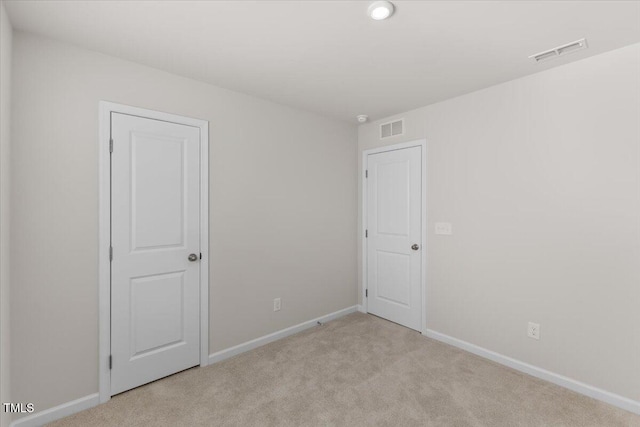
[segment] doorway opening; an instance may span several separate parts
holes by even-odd
[[[102,101],[100,105],[99,164],[99,394],[101,403],[108,401],[111,396],[194,366],[206,366],[208,362],[209,289],[208,206],[209,147],[207,121]]]
[[[362,233],[363,285],[362,290],[364,311],[370,313],[426,334],[426,267],[427,263],[426,244],[426,140],[419,140],[370,150],[363,151],[363,179],[362,194],[363,200]]]

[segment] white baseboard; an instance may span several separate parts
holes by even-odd
[[[547,381],[620,408],[640,415],[640,402],[621,396],[546,370],[447,335],[427,329],[426,337],[440,341],[514,369]],[[323,323],[357,311],[362,311],[362,305],[357,305],[334,312],[247,342],[209,355],[209,363],[214,363],[297,333],[315,326],[319,322]],[[13,421],[9,427],[38,427],[96,406],[100,403],[98,393],[89,395],[40,412],[37,412]]]
[[[307,329],[317,325],[317,322],[326,322],[346,315],[357,311],[357,306],[352,306],[299,324],[265,336],[250,341],[213,354],[209,355],[209,363],[214,363],[244,352],[258,347]],[[28,415],[13,421],[9,427],[38,427],[93,407],[100,404],[99,393],[96,393],[65,403],[61,405]]]
[[[604,402],[636,414],[640,414],[640,402],[609,392],[564,376],[509,357],[450,336],[428,329],[425,336],[446,343],[479,356],[509,367],[568,389]]]
[[[356,311],[357,306],[352,306],[299,324],[252,340],[209,355],[209,364],[212,364],[256,348],[305,330],[317,325],[317,321],[323,323],[346,315]]]
[[[366,310],[365,310],[363,305],[360,304],[355,307],[357,307],[357,311],[363,313],[367,314],[366,313]]]
[[[95,393],[90,395],[83,397],[43,411],[34,413],[14,421],[9,425],[12,427],[38,427],[93,407],[99,404],[99,393]]]

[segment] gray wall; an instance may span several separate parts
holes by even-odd
[[[359,150],[426,137],[428,148],[428,248],[427,318],[428,328],[640,402],[640,44],[627,47],[392,117],[406,119],[407,134],[381,142],[377,126],[390,118],[359,127]],[[436,236],[433,232],[434,222],[452,222],[453,236]],[[541,323],[541,341],[526,338],[527,321]]]
[[[0,403],[11,401],[9,395],[10,373],[9,364],[10,356],[9,297],[10,288],[9,281],[10,276],[9,253],[10,228],[9,216],[10,208],[9,203],[10,197],[10,118],[11,82],[12,28],[5,10],[4,2],[0,2]],[[9,424],[9,414],[0,409],[0,425],[4,426]]]
[[[98,101],[105,100],[210,120],[210,199],[211,295],[210,354],[301,322],[356,304],[356,181],[357,127],[219,88],[143,66],[16,31],[14,38],[14,69],[12,235],[12,394],[15,401],[31,401],[41,410],[97,392],[98,308],[97,300],[98,214]],[[273,313],[272,298],[282,297],[282,311]]]

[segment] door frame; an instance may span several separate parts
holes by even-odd
[[[207,366],[209,356],[209,197],[209,125],[208,121],[104,101],[99,101],[99,190],[98,283],[99,329],[98,363],[99,395],[100,403],[107,402],[111,397],[111,380],[109,362],[111,339],[111,270],[110,265],[111,205],[110,189],[111,181],[110,154],[111,122],[111,113],[119,113],[200,128],[200,247],[202,258],[199,263],[200,275],[200,366]]]
[[[421,333],[426,336],[427,330],[426,309],[427,296],[426,298],[427,282],[427,146],[426,139],[420,139],[407,142],[365,150],[362,153],[362,169],[361,174],[362,184],[361,188],[362,196],[362,215],[361,219],[362,225],[361,235],[362,255],[362,283],[361,290],[363,311],[368,314],[368,301],[365,295],[368,284],[367,264],[368,258],[367,238],[365,236],[365,232],[368,228],[367,221],[368,216],[367,197],[367,181],[366,172],[368,169],[368,155],[417,147],[421,147],[421,196],[422,200],[421,213],[421,240],[420,244],[422,249],[421,254],[421,292],[422,296],[421,307]]]

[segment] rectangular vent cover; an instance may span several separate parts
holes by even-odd
[[[400,119],[392,122],[385,123],[380,125],[380,138],[382,139],[394,136],[402,135],[404,132],[404,119]]]
[[[573,52],[580,50],[586,49],[588,47],[586,39],[583,38],[574,42],[570,43],[548,50],[529,56],[529,58],[534,60],[536,63],[544,61],[564,55]]]

